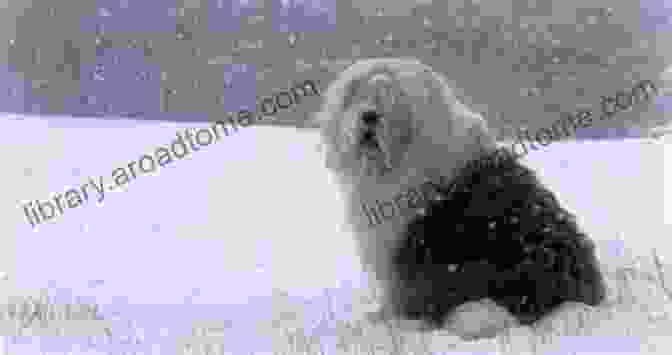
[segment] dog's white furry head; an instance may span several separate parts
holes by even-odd
[[[494,141],[488,133],[485,121],[458,101],[445,78],[417,60],[410,58],[372,58],[358,61],[349,67],[329,86],[324,94],[324,103],[317,117],[322,129],[326,158],[326,166],[349,184],[355,184],[361,180],[397,184],[411,175],[434,173],[441,164],[441,170],[452,163],[457,165],[494,146]]]
[[[415,211],[400,211],[398,216],[377,226],[371,226],[362,208],[363,203],[372,206],[378,201],[389,201],[410,188],[416,188],[429,180],[451,180],[457,170],[471,160],[496,149],[496,144],[481,116],[471,111],[457,99],[446,78],[414,58],[374,58],[357,61],[341,73],[323,93],[323,105],[316,117],[321,128],[323,147],[327,167],[333,174],[345,197],[347,226],[354,229],[364,266],[371,266],[379,279],[387,272],[388,259],[399,232]]]

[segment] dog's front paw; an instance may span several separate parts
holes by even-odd
[[[468,302],[458,307],[448,318],[446,322],[446,329],[452,332],[464,340],[474,340],[494,337],[503,330],[518,324],[516,318],[503,307],[488,299],[485,299],[477,302]]]

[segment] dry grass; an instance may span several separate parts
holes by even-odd
[[[578,304],[567,304],[532,327],[515,327],[502,332],[495,338],[465,341],[446,331],[419,334],[383,326],[375,326],[359,318],[347,320],[337,319],[331,311],[324,312],[322,326],[328,325],[329,331],[317,331],[301,325],[296,316],[302,313],[301,309],[285,304],[287,310],[264,328],[266,335],[274,337],[276,354],[438,354],[449,353],[504,354],[536,354],[653,353],[666,353],[672,343],[672,325],[672,309],[670,302],[672,295],[666,285],[672,282],[667,276],[669,267],[664,265],[653,250],[649,257],[633,259],[631,264],[610,268],[604,265],[608,289],[607,301],[599,307],[590,307]],[[360,314],[376,308],[375,297],[365,290],[360,290],[352,314]]]
[[[545,319],[531,327],[517,327],[506,330],[493,338],[465,341],[447,331],[437,331],[429,333],[417,333],[369,323],[362,317],[366,312],[375,310],[378,305],[373,290],[357,289],[347,304],[351,304],[349,315],[338,314],[331,306],[326,307],[316,322],[306,322],[308,308],[282,293],[275,294],[273,316],[258,325],[254,337],[271,337],[275,354],[456,354],[593,354],[602,353],[637,354],[667,354],[672,344],[672,293],[668,287],[672,282],[670,275],[672,265],[665,264],[653,249],[648,255],[632,258],[628,262],[608,260],[603,265],[608,287],[607,301],[599,307],[590,307],[577,304],[567,304]],[[211,329],[195,328],[194,335],[210,337],[223,345],[197,345],[182,354],[238,354],[238,352],[226,352],[226,335]],[[328,305],[335,304],[337,298],[327,292]]]

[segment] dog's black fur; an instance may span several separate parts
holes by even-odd
[[[398,278],[394,282],[391,294],[393,312],[405,319],[423,319],[433,328],[441,327],[450,312],[462,303],[488,298],[505,308],[522,324],[531,324],[565,301],[573,301],[593,305],[600,304],[605,297],[605,285],[594,251],[595,245],[577,226],[574,216],[561,207],[554,194],[542,185],[532,170],[522,165],[510,152],[501,150],[494,156],[489,156],[468,165],[449,186],[436,186],[443,195],[442,199],[430,202],[423,215],[419,215],[408,224],[393,258],[393,269]]]

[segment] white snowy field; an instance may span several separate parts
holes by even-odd
[[[325,353],[359,353],[379,342],[383,353],[400,351],[394,337],[358,321],[367,307],[366,290],[350,236],[341,231],[339,199],[316,149],[318,138],[314,132],[272,127],[245,128],[152,174],[140,175],[120,191],[106,191],[102,204],[90,187],[89,200],[32,230],[21,206],[26,200],[46,200],[102,175],[106,186],[112,182],[112,171],[170,144],[179,130],[200,125],[59,117],[49,118],[7,116],[1,119],[3,159],[0,207],[2,212],[0,258],[2,296],[36,294],[44,289],[67,302],[79,296],[92,298],[114,324],[113,336],[138,334],[138,349],[149,354],[175,354],[178,337],[190,335],[195,321],[219,321],[229,327],[223,341],[229,353],[309,351],[305,342],[319,340]],[[431,352],[464,351],[471,353],[545,353],[552,348],[561,353],[667,353],[672,343],[672,313],[663,285],[672,288],[672,276],[666,271],[672,272],[672,188],[663,184],[672,178],[672,141],[664,139],[555,143],[525,157],[598,243],[598,252],[609,278],[610,302],[574,324],[559,314],[536,328],[517,328],[495,339],[466,343],[444,334],[434,334],[426,345]],[[34,354],[48,339],[23,341],[3,336],[5,354]],[[335,344],[347,332],[351,343],[365,344],[348,350]],[[329,308],[333,324],[314,327]]]

